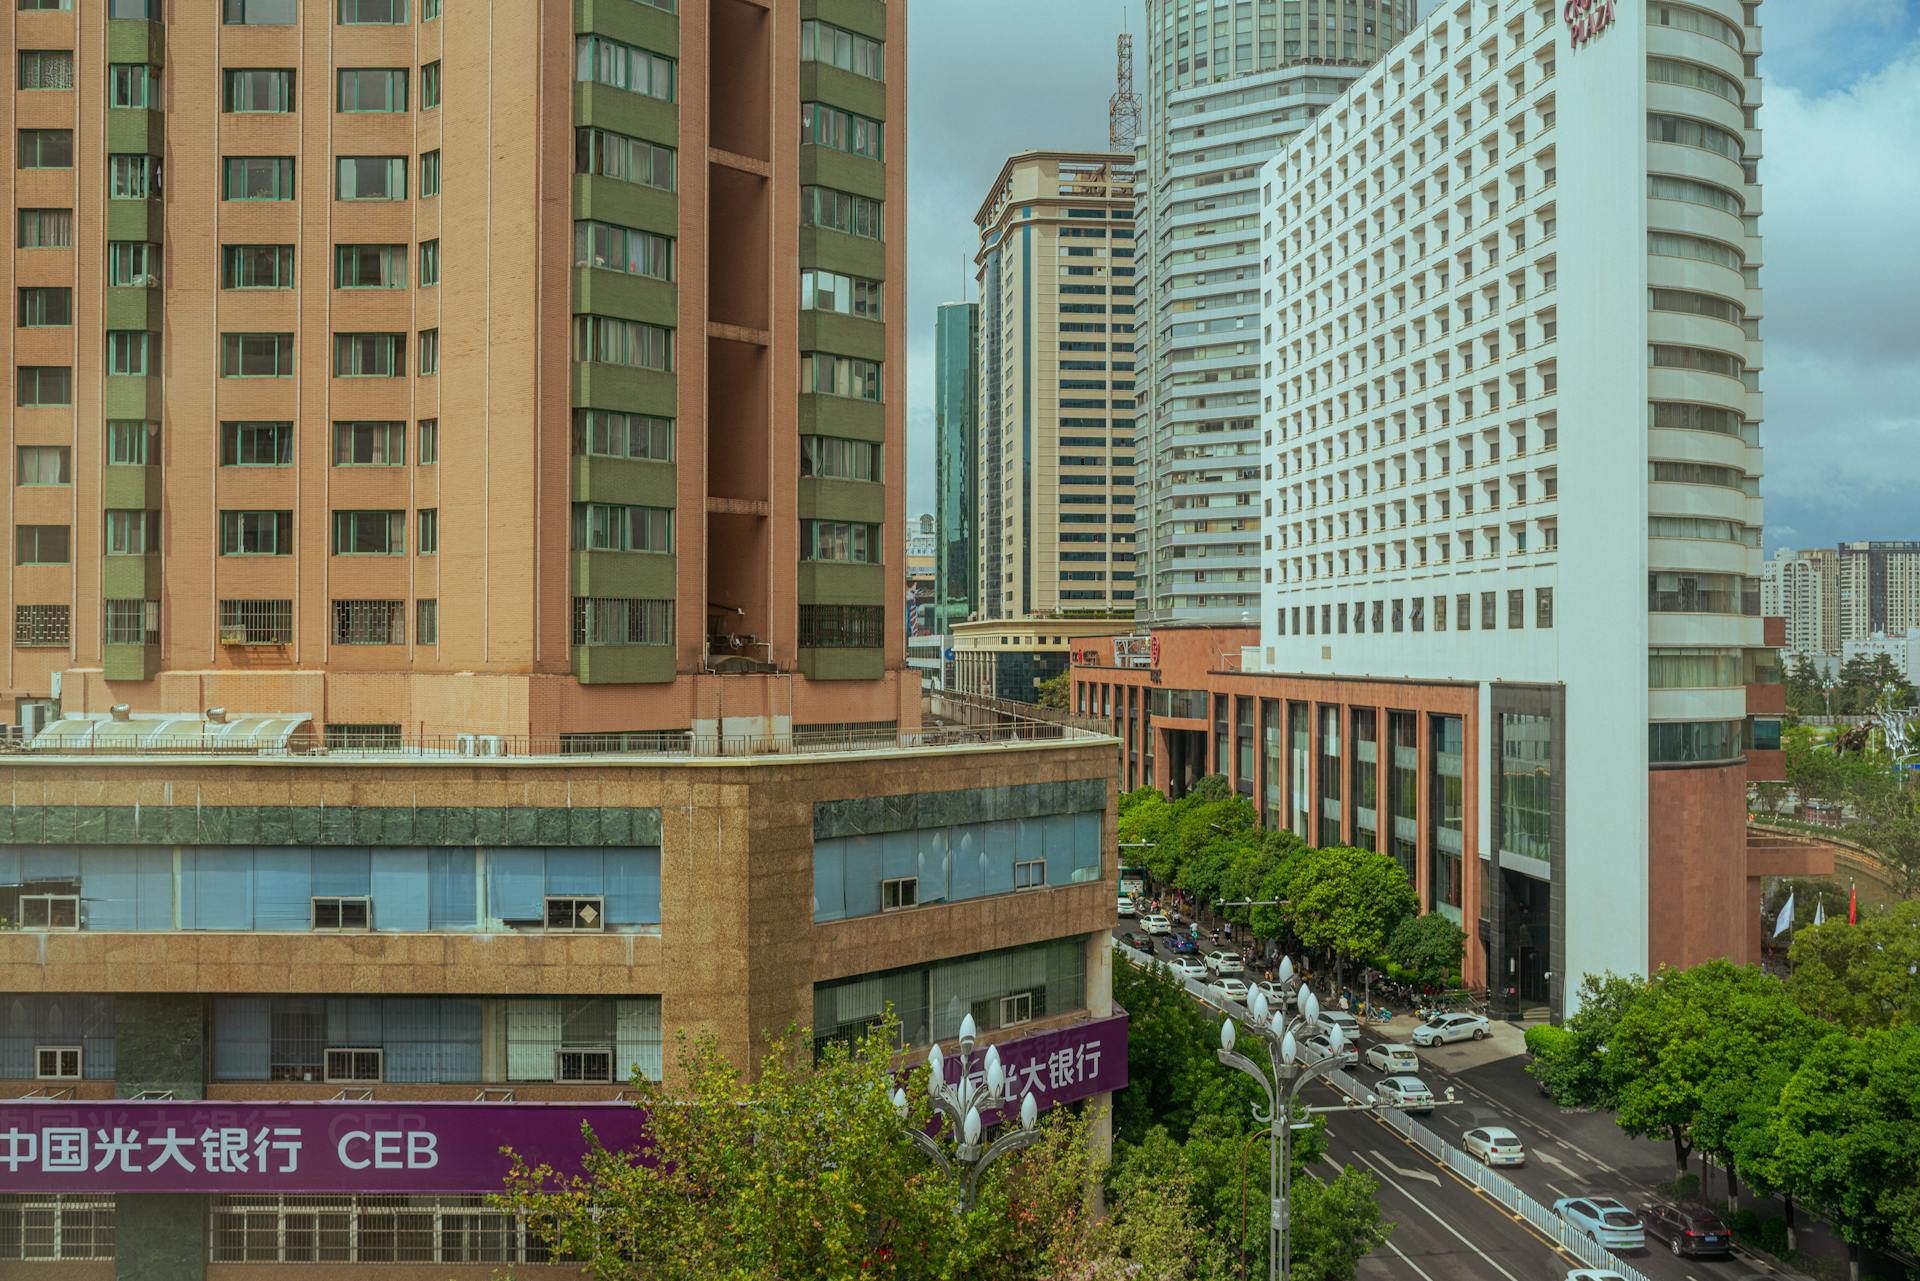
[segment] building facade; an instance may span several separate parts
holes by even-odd
[[[978,564],[977,530],[979,481],[979,435],[977,410],[979,391],[979,305],[973,302],[944,303],[937,313],[935,343],[936,557],[935,630],[942,633],[971,617],[975,605]]]
[[[1877,634],[1898,635],[1920,627],[1920,542],[1892,541],[1858,541],[1839,544],[1840,641],[1866,641]]]
[[[1070,670],[1074,654],[1092,639],[1109,637],[1117,626],[1110,620],[1059,618],[982,619],[956,626],[949,638],[951,679],[948,686],[961,694],[1031,704],[1038,701],[1041,684]]]
[[[1840,555],[1833,549],[1810,549],[1798,551],[1782,548],[1763,566],[1762,607],[1764,616],[1784,618],[1786,627],[1786,649],[1794,654],[1833,655],[1840,653],[1842,621]]]
[[[490,737],[717,727],[722,715],[759,733],[807,723],[899,722],[916,704],[899,678],[905,629],[892,551],[902,545],[905,4],[865,0],[446,6],[415,0],[236,0],[218,5],[34,6],[9,27],[20,143],[7,186],[17,230],[11,443],[8,696],[34,710],[243,708],[311,712],[330,725]]]
[[[937,563],[937,536],[935,530],[935,517],[931,514],[921,514],[910,525],[904,555],[907,621],[909,639],[933,634],[934,627]]]
[[[1142,376],[1137,436],[1136,537],[1138,610],[1143,617],[1252,624],[1259,601],[1260,396],[1259,169],[1414,25],[1412,0],[1150,0],[1147,11],[1147,88],[1139,205]]]
[[[975,217],[981,243],[975,262],[980,286],[978,432],[978,620],[1133,610],[1133,445],[1135,374],[1132,157],[1107,153],[1027,152],[1007,160]]]

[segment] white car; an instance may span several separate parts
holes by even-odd
[[[1204,979],[1208,977],[1209,972],[1204,962],[1191,955],[1174,956],[1167,962],[1177,975],[1192,979]]]
[[[1619,1272],[1609,1270],[1583,1269],[1570,1270],[1566,1275],[1565,1281],[1626,1281]]]
[[[1422,1080],[1415,1076],[1400,1075],[1383,1078],[1378,1084],[1377,1088],[1381,1101],[1400,1110],[1411,1113],[1426,1113],[1431,1111],[1434,1105],[1434,1096]]]
[[[1297,991],[1275,980],[1262,979],[1252,985],[1258,989],[1265,995],[1271,1005],[1276,1008],[1294,1003],[1297,998]]]
[[[1173,931],[1172,923],[1167,916],[1160,914],[1151,914],[1140,918],[1140,926],[1148,935],[1170,935]]]
[[[1120,894],[1117,901],[1117,916],[1124,918],[1133,917],[1135,913],[1135,904],[1132,897],[1125,894]]]
[[[1213,983],[1214,988],[1230,1000],[1244,1004],[1248,998],[1249,992],[1246,984],[1242,979],[1231,977],[1220,977]]]
[[[1337,1010],[1329,1010],[1323,1007],[1319,1015],[1319,1023],[1325,1027],[1339,1026],[1349,1045],[1357,1045],[1361,1028],[1359,1020],[1349,1012]]]
[[[1418,1071],[1419,1065],[1417,1057],[1410,1046],[1397,1043],[1375,1044],[1367,1049],[1364,1056],[1367,1067],[1385,1073],[1413,1073]]]
[[[1222,975],[1239,975],[1244,973],[1244,963],[1240,954],[1226,950],[1217,950],[1205,955],[1205,965],[1209,971]]]
[[[1333,1053],[1330,1040],[1327,1034],[1321,1034],[1310,1038],[1304,1043],[1304,1057],[1310,1062],[1318,1062]],[[1356,1045],[1351,1041],[1344,1041],[1339,1058],[1343,1066],[1352,1066],[1358,1063],[1359,1057]]]
[[[1468,1154],[1480,1158],[1487,1166],[1524,1164],[1526,1157],[1524,1145],[1511,1129],[1489,1126],[1467,1130],[1463,1137],[1463,1148]]]
[[[1490,1024],[1486,1016],[1466,1013],[1449,1013],[1436,1016],[1412,1032],[1411,1039],[1414,1045],[1424,1048],[1465,1040],[1482,1040],[1490,1034]]]

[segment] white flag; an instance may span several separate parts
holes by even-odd
[[[1825,920],[1824,905],[1823,898],[1817,898],[1816,903],[1816,912],[1812,923],[1817,926],[1823,924]]]
[[[1778,938],[1789,930],[1793,923],[1795,894],[1791,891],[1788,899],[1778,915],[1773,932],[1773,937]]]

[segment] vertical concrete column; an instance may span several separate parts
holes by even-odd
[[[123,1194],[116,1196],[115,1247],[115,1281],[204,1281],[208,1254],[208,1198],[202,1194]]]
[[[169,1091],[178,1099],[203,1099],[208,1072],[205,1000],[195,995],[161,994],[120,994],[115,999],[116,1096],[127,1099],[146,1091]],[[206,1196],[175,1194],[118,1194],[115,1199],[115,1281],[203,1281],[207,1261],[208,1201]]]

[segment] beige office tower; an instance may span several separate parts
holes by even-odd
[[[716,733],[781,736],[804,724],[893,724],[919,714],[902,669],[902,464],[906,4],[863,0],[33,0],[7,25],[17,163],[11,171],[12,401],[6,692],[30,725],[52,711],[240,709],[310,713],[336,739]]]
[[[976,215],[981,244],[975,260],[981,294],[979,329],[978,619],[991,619],[1131,611],[1133,601],[1133,469],[1135,334],[1133,157],[1122,153],[1023,152],[1007,160]]]

